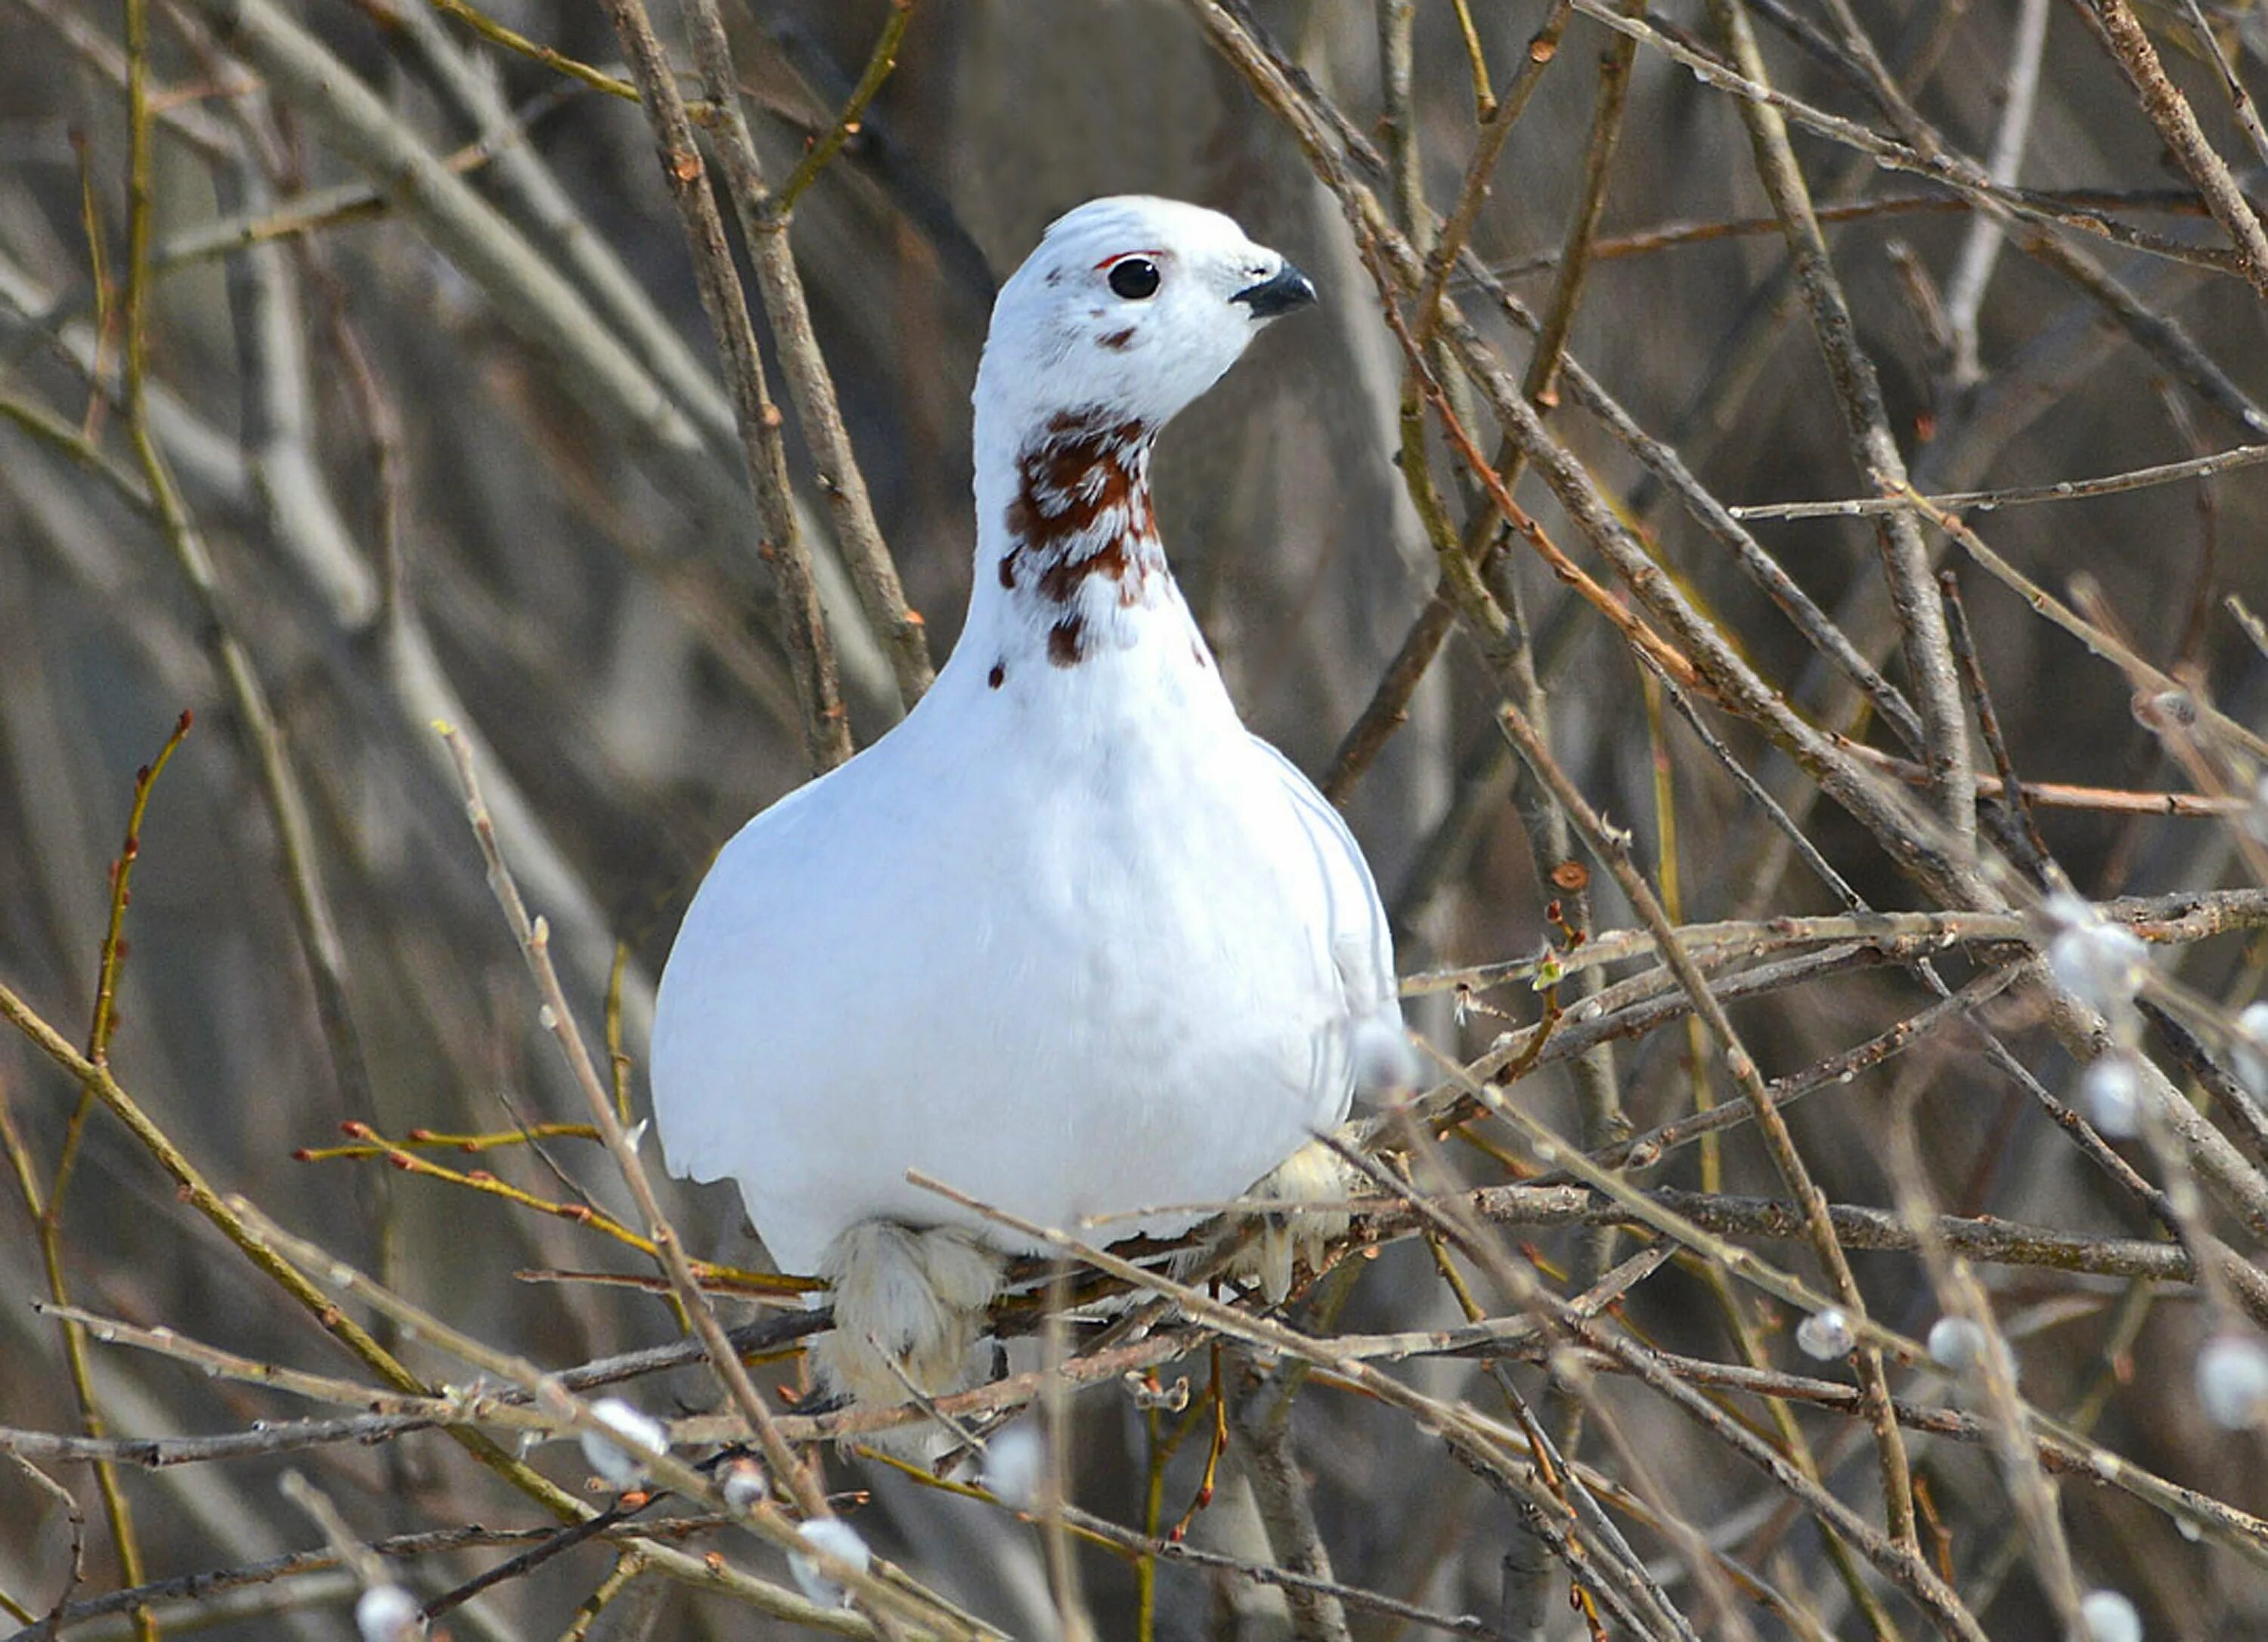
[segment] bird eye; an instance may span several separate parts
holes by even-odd
[[[1153,296],[1160,287],[1161,276],[1155,263],[1145,257],[1130,256],[1120,260],[1112,266],[1108,276],[1108,282],[1112,291],[1121,298],[1131,300],[1143,300]]]

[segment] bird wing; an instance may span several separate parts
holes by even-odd
[[[1270,762],[1317,866],[1324,895],[1322,913],[1333,962],[1340,982],[1354,1042],[1357,1092],[1367,1097],[1382,1094],[1388,1086],[1409,1082],[1416,1068],[1403,1033],[1389,921],[1367,862],[1342,816],[1308,777],[1278,750],[1255,735],[1252,742]]]

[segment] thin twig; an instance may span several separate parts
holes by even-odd
[[[773,198],[770,208],[784,222],[803,195],[858,128],[867,107],[895,67],[897,53],[915,10],[915,0],[889,0],[890,10],[860,77],[828,132],[814,144]]]
[[[747,475],[763,531],[755,553],[772,566],[780,583],[785,641],[798,687],[806,759],[815,775],[842,763],[851,753],[847,716],[837,684],[834,649],[820,603],[811,559],[792,506],[779,414],[771,402],[757,339],[682,97],[642,0],[607,0],[606,9],[630,59],[657,143],[661,171],[691,250],[702,299],[724,362]]]
[[[517,33],[463,0],[427,0],[434,10],[461,24],[480,37],[601,93],[635,103],[641,98],[634,85]]]
[[[1906,485],[1906,468],[1893,435],[1874,364],[1859,342],[1855,321],[1830,259],[1781,115],[1763,102],[1744,100],[1740,105],[1761,180],[1780,216],[1802,295],[1845,423],[1852,460],[1872,489],[1887,493]],[[1877,521],[1878,543],[1901,637],[1906,675],[1919,717],[1937,814],[1962,854],[1973,848],[1975,791],[1964,711],[1926,546],[1915,520],[1893,514]],[[1712,0],[1711,11],[1745,75],[1762,84],[1765,72],[1741,0]]]
[[[789,238],[795,177],[775,195],[767,191],[755,145],[738,103],[729,41],[716,0],[686,0],[695,54],[709,93],[724,113],[715,136],[733,202],[781,356],[784,374],[814,459],[816,482],[825,499],[868,622],[883,640],[891,659],[902,707],[910,710],[934,677],[922,618],[908,605],[900,576],[874,517],[865,479],[843,418],[834,382],[817,339]],[[836,125],[836,148],[887,76],[914,0],[895,0],[868,70]],[[824,144],[798,170],[806,185],[814,174]]]
[[[1752,1059],[1706,982],[1683,946],[1645,879],[1628,858],[1627,835],[1614,832],[1595,814],[1525,720],[1507,704],[1499,709],[1499,719],[1537,773],[1550,783],[1580,833],[1654,933],[1660,950],[1719,1044],[1727,1070],[1750,1105],[1777,1170],[1804,1211],[1812,1246],[1842,1307],[1855,1318],[1865,1318],[1866,1307],[1834,1228],[1824,1194],[1815,1185]],[[1915,1544],[1910,1476],[1904,1447],[1889,1410],[1889,1395],[1879,1351],[1870,1342],[1860,1346],[1858,1368],[1867,1394],[1882,1472],[1882,1484],[1892,1536],[1909,1548]]]
[[[2210,476],[2268,461],[2268,445],[2249,445],[2180,461],[2150,466],[2116,475],[2034,486],[1933,496],[1926,499],[1934,507],[1948,512],[1995,511],[2008,507],[2104,496]],[[1902,497],[1875,497],[1827,502],[1766,504],[1730,507],[1727,511],[1734,518],[1786,519],[1858,517],[1890,512],[1910,505]]]
[[[2000,96],[2000,114],[1985,166],[1990,178],[2004,188],[2016,185],[2031,134],[2046,37],[2049,0],[2021,0],[2011,39],[2008,64]],[[1982,213],[1971,222],[1943,299],[1947,329],[1953,342],[1950,376],[1955,390],[1967,388],[1983,374],[1979,353],[1980,313],[2004,239],[2000,223]]]
[[[2186,98],[2168,77],[2153,43],[2126,0],[2087,0],[2088,9],[2099,26],[2099,36],[2139,95],[2142,107],[2176,160],[2198,188],[2213,215],[2230,238],[2239,269],[2264,299],[2268,299],[2268,231],[2225,162],[2209,142]]]
[[[530,917],[497,844],[467,742],[452,730],[443,730],[458,768],[472,824],[489,869],[490,881],[543,1001],[541,1012],[591,1109],[593,1119],[638,1205],[657,1262],[670,1279],[682,1314],[706,1347],[711,1365],[760,1444],[768,1464],[810,1520],[832,1515],[823,1491],[781,1438],[769,1410],[755,1389],[698,1285],[676,1233],[663,1213],[638,1154],[628,1138],[575,1020],[549,957],[547,929],[540,917]]]
[[[248,1226],[241,1212],[215,1192],[191,1162],[106,1069],[87,1060],[11,990],[0,983],[0,1013],[33,1045],[96,1095],[179,1187],[186,1202],[212,1224],[244,1255],[387,1384],[415,1395],[430,1395],[427,1387],[356,1322],[342,1314],[318,1287]],[[564,1521],[584,1514],[580,1504],[476,1432],[453,1432],[474,1456]]]

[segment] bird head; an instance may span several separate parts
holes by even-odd
[[[1230,217],[1211,210],[1152,196],[1125,195],[1091,200],[1057,219],[998,297],[976,391],[982,444],[988,432],[1013,445],[1058,411],[1094,408],[1156,429],[1219,380],[1269,320],[1315,301],[1314,286],[1282,254],[1254,243]]]

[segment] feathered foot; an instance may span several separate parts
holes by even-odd
[[[925,1396],[943,1395],[970,1382],[969,1355],[983,1330],[985,1312],[998,1289],[1004,1260],[960,1227],[917,1229],[877,1219],[860,1223],[842,1233],[828,1247],[819,1272],[832,1284],[834,1328],[810,1345],[810,1359],[821,1386],[859,1403],[888,1406],[906,1403],[908,1381]],[[920,1433],[919,1446],[940,1433]]]
[[[1258,1233],[1239,1253],[1231,1265],[1232,1274],[1257,1279],[1270,1304],[1278,1304],[1290,1293],[1295,1261],[1303,1258],[1312,1270],[1319,1267],[1329,1244],[1347,1231],[1351,1217],[1347,1211],[1298,1210],[1288,1213],[1262,1213]],[[1341,1202],[1353,1194],[1354,1174],[1336,1152],[1318,1141],[1307,1145],[1256,1184],[1248,1196],[1293,1204]]]

